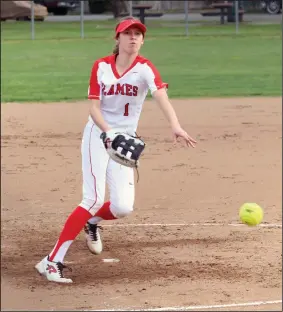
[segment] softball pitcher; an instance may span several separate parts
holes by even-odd
[[[153,64],[147,59],[138,54],[144,42],[144,38],[147,30],[144,24],[132,17],[127,17],[116,26],[115,33],[116,45],[112,54],[95,61],[91,71],[87,98],[91,100],[90,116],[84,130],[81,147],[82,161],[83,187],[82,201],[67,219],[60,235],[52,251],[35,266],[36,270],[50,281],[62,283],[72,283],[71,279],[63,277],[63,269],[67,267],[63,264],[65,256],[70,246],[79,233],[84,229],[86,237],[86,243],[90,251],[95,254],[102,253],[102,243],[98,223],[102,220],[111,220],[124,217],[130,214],[133,210],[135,194],[134,185],[134,173],[133,168],[121,165],[110,157],[105,143],[113,131],[119,131],[134,134],[137,128],[144,101],[149,90],[158,104],[168,121],[175,140],[179,137],[183,138],[189,146],[195,147],[196,141],[189,136],[181,127],[174,110],[168,98],[166,90],[168,85],[162,81],[160,74]],[[109,202],[104,202],[106,182],[109,188],[110,198]],[[101,134],[105,134],[106,140],[101,139]]]

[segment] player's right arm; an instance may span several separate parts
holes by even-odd
[[[110,128],[109,126],[104,119],[102,115],[100,107],[101,101],[99,100],[93,100],[91,101],[90,114],[95,124],[100,128],[102,132],[106,132],[110,130]]]
[[[96,125],[100,128],[102,132],[106,132],[110,130],[109,126],[104,119],[102,114],[101,111],[101,94],[99,78],[99,63],[97,60],[93,65],[89,82],[88,95],[88,99],[92,100],[91,101],[90,111],[90,115]]]

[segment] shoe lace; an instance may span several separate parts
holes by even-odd
[[[56,263],[57,268],[60,276],[60,278],[64,278],[63,271],[63,269],[67,268],[71,273],[72,271],[73,270],[69,267],[68,267],[62,263],[61,262],[57,262],[59,263]]]
[[[96,241],[98,240],[98,229],[103,229],[102,227],[97,225],[98,224],[92,224],[88,223],[88,233],[91,239],[91,240]]]

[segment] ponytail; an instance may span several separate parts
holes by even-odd
[[[119,54],[119,45],[117,42],[115,46],[113,49],[113,54]]]

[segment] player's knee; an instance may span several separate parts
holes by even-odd
[[[133,205],[129,203],[120,201],[120,202],[115,203],[111,203],[111,210],[113,214],[116,218],[122,218],[127,216],[133,212]]]
[[[83,198],[82,202],[80,204],[81,207],[87,210],[93,215],[97,212],[97,211],[103,204],[103,200],[87,198]]]

